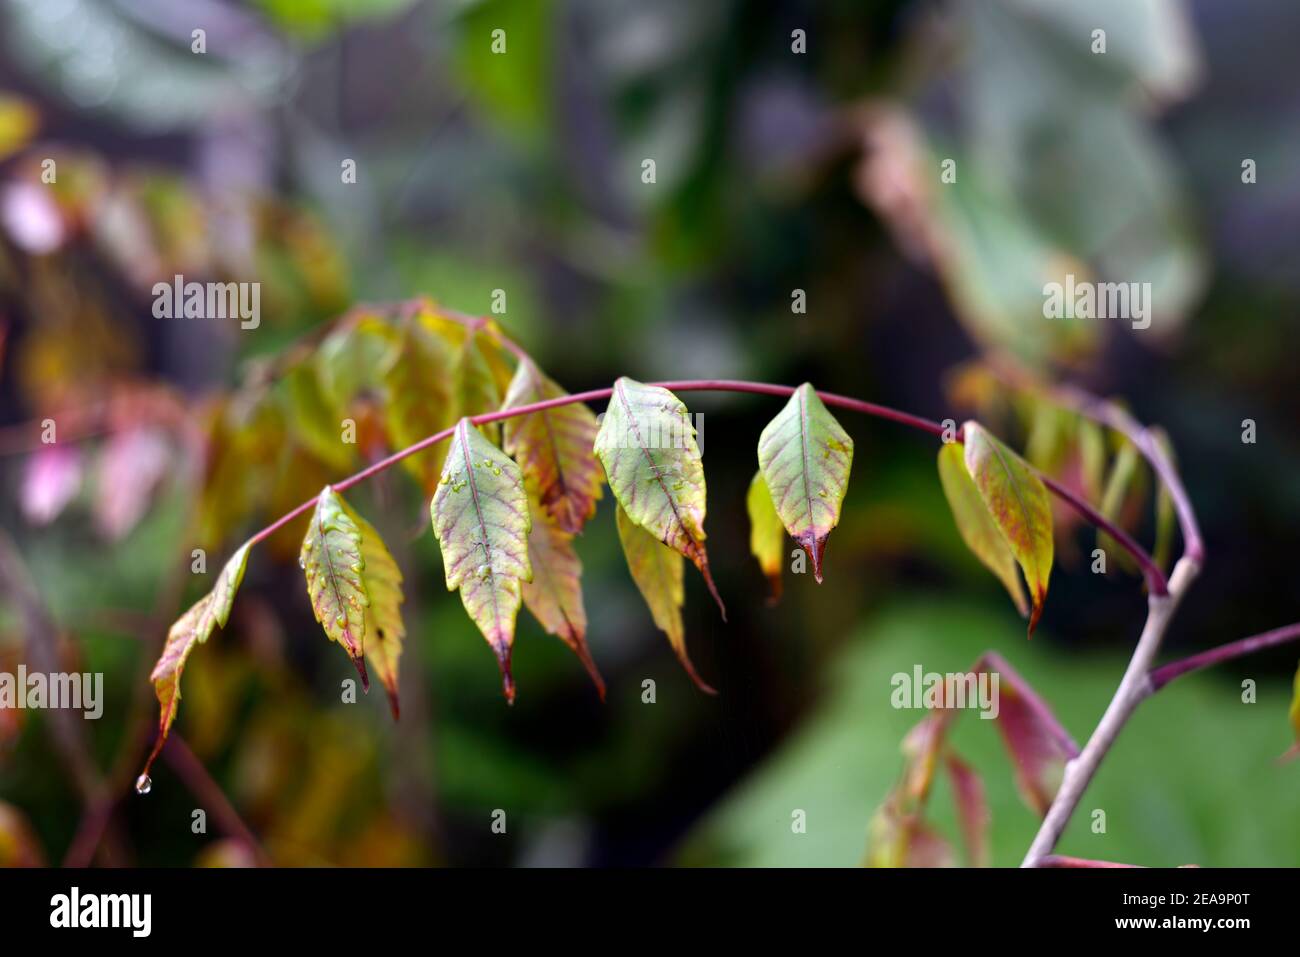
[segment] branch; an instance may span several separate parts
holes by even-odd
[[[1171,681],[1185,674],[1241,657],[1300,638],[1300,622],[1219,646],[1202,653],[1166,665],[1152,671],[1149,676],[1149,694],[1158,691]]]

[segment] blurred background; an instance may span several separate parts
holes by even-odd
[[[686,395],[703,417],[712,564],[731,616],[725,625],[695,576],[688,575],[686,621],[692,659],[720,696],[702,696],[681,670],[627,575],[607,496],[580,540],[592,653],[610,687],[603,705],[575,657],[522,613],[515,648],[516,706],[504,705],[494,658],[445,584],[420,489],[397,469],[351,494],[392,546],[407,580],[402,720],[394,725],[380,691],[345,705],[337,689],[353,669],[314,622],[294,559],[301,524],[254,553],[229,625],[190,657],[175,734],[194,757],[159,761],[150,795],[131,792],[158,713],[148,676],[169,624],[210,585],[190,573],[191,549],[205,547],[213,569],[256,528],[384,450],[381,440],[338,462],[304,434],[295,391],[278,433],[251,429],[280,357],[354,304],[426,295],[468,314],[489,314],[495,289],[507,294],[496,321],[570,392],[632,378],[734,377],[816,385],[938,418],[976,416],[1152,542],[1162,534],[1150,475],[1081,459],[1077,421],[989,372],[990,355],[1033,376],[1081,383],[1167,430],[1203,527],[1210,560],[1171,629],[1165,654],[1182,654],[1300,619],[1300,442],[1297,438],[1300,277],[1300,6],[1286,0],[991,0],[960,2],[601,0],[4,0],[0,15],[0,667],[104,672],[104,718],[0,710],[0,863],[375,865],[859,865],[871,817],[900,775],[900,740],[921,714],[890,707],[894,672],[965,670],[984,649],[1001,651],[1084,741],[1116,686],[1146,609],[1140,579],[1116,562],[1105,577],[1089,573],[1095,535],[1062,515],[1047,611],[1031,643],[1004,592],[961,546],[935,474],[933,441],[883,422],[840,416],[857,443],[852,482],[823,583],[787,572],[782,603],[766,608],[744,507],[758,433],[780,404],[754,396]],[[1286,747],[1294,647],[1183,679],[1144,706],[1104,765],[1060,848],[1063,853],[1152,865],[1298,865],[1300,766],[1274,763]],[[991,722],[963,721],[954,741],[985,781],[994,865],[1017,864],[1036,828]],[[261,282],[261,326],[154,318],[151,287],[174,276]],[[1043,319],[1043,285],[1065,276],[1153,284],[1153,323]],[[930,816],[963,862],[951,803],[940,782]],[[44,419],[59,423],[56,447],[38,441]],[[193,809],[207,810],[207,833],[192,833]],[[1257,702],[1242,703],[1244,678],[1258,682]]]

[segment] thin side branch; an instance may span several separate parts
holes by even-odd
[[[1151,694],[1159,690],[1171,681],[1185,674],[1252,654],[1268,648],[1281,645],[1300,638],[1300,623],[1296,623],[1216,647],[1188,658],[1165,665],[1151,672],[1149,680]]]

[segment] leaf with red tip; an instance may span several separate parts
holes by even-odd
[[[197,644],[205,642],[217,626],[226,627],[234,599],[245,572],[250,545],[247,541],[232,556],[223,567],[211,591],[196,602],[171,626],[161,654],[150,676],[160,706],[159,735],[145,768],[146,773],[164,744],[177,712],[180,699],[180,680],[186,661]]]
[[[596,510],[596,502],[601,496],[602,475],[593,451],[599,424],[593,412],[583,403],[572,403],[509,419],[504,424],[503,449],[516,459],[525,475],[537,490],[541,507],[562,531],[576,535]],[[566,392],[541,372],[530,359],[519,362],[502,407],[508,409],[566,396]]]
[[[757,472],[752,480],[747,495],[747,509],[750,521],[750,547],[769,583],[768,604],[774,604],[779,600],[782,590],[782,567],[785,537],[785,529],[772,501],[772,497],[761,472]]]
[[[687,653],[681,609],[684,602],[684,568],[681,554],[665,545],[631,519],[619,504],[616,519],[619,536],[631,575],[650,610],[656,626],[665,633],[681,664],[698,687],[709,694],[717,693],[697,673]]]
[[[602,702],[605,698],[606,686],[591,656],[586,640],[587,619],[583,603],[581,584],[582,566],[573,545],[573,536],[560,528],[553,519],[542,511],[535,494],[530,489],[529,502],[532,513],[532,528],[528,537],[529,560],[533,571],[533,580],[522,585],[523,602],[547,632],[560,638],[577,656],[595,684]]]
[[[1014,556],[984,503],[974,482],[965,466],[963,448],[955,442],[942,445],[938,455],[938,471],[943,490],[962,540],[975,556],[1002,582],[1022,616],[1028,616],[1029,609]]]
[[[528,550],[528,535],[532,524],[520,466],[485,438],[465,417],[456,425],[438,488],[431,503],[432,524],[441,548],[448,590],[459,590],[464,607],[498,657],[506,700],[514,702],[515,689],[510,669],[510,659],[521,595],[521,583],[534,578]]]
[[[1045,486],[1028,464],[976,422],[968,421],[964,426],[964,462],[988,513],[1021,569],[1029,589],[1032,605],[1028,631],[1031,636],[1041,615],[1053,559],[1053,526],[1050,500]]]
[[[400,712],[398,689],[399,663],[405,631],[401,612],[403,575],[376,529],[344,502],[343,507],[361,532],[362,580],[369,600],[365,617],[365,655],[385,688],[394,719],[398,719]]]
[[[811,556],[816,582],[822,582],[822,561],[828,535],[838,523],[853,459],[853,441],[826,408],[810,384],[805,383],[798,388],[782,410],[763,430],[758,445],[758,461],[777,513],[788,532]]]
[[[725,618],[725,608],[710,573],[703,526],[706,506],[706,488],[701,456],[686,406],[666,388],[648,386],[625,377],[616,381],[594,448],[603,465],[610,487],[628,519],[664,544],[694,562]]]
[[[329,638],[342,646],[358,671],[364,688],[368,690],[369,682],[364,660],[364,643],[369,602],[363,578],[364,567],[361,530],[334,489],[327,485],[320,493],[301,547],[299,562],[304,571],[308,593],[315,616]]]

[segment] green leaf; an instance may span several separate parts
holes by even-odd
[[[1132,495],[1141,497],[1142,489],[1135,487],[1142,478],[1140,456],[1136,447],[1125,438],[1117,451],[1107,478],[1098,511],[1109,520],[1116,523],[1122,523],[1122,514]],[[1134,573],[1140,572],[1138,566],[1126,550],[1118,545],[1111,536],[1099,529],[1097,533],[1097,546],[1122,567]]]
[[[525,475],[537,489],[542,510],[565,532],[577,534],[596,510],[596,502],[601,496],[602,475],[592,450],[600,426],[593,412],[583,403],[573,403],[509,419],[504,424],[503,447],[519,464]],[[505,397],[504,408],[509,409],[568,395],[556,383],[541,373],[531,360],[525,359],[519,363]]]
[[[616,520],[619,536],[632,578],[650,610],[656,626],[665,633],[681,664],[698,687],[709,694],[717,694],[697,673],[687,653],[681,609],[684,603],[684,567],[682,555],[659,541],[651,534],[632,520],[620,504],[617,509]]]
[[[328,484],[320,493],[301,547],[299,563],[304,571],[308,593],[315,616],[329,638],[341,644],[361,676],[363,687],[368,690],[369,682],[364,660],[364,643],[370,601],[363,580],[364,564],[361,529],[340,497]]]
[[[220,572],[212,590],[193,605],[171,626],[162,652],[150,676],[160,706],[159,735],[145,768],[145,774],[164,744],[175,718],[181,697],[180,680],[187,659],[197,644],[205,642],[217,626],[226,627],[234,599],[244,575],[251,543],[245,542],[230,558]]]
[[[528,551],[528,534],[532,525],[521,471],[516,463],[488,441],[465,417],[456,426],[440,482],[431,504],[432,524],[441,548],[448,590],[459,590],[464,607],[498,657],[506,699],[512,703],[516,692],[509,665],[516,621],[521,599],[521,582],[532,580],[533,574]]]
[[[962,540],[975,555],[1004,585],[1022,616],[1028,616],[1029,608],[1017,569],[1014,555],[985,505],[975,484],[966,468],[962,446],[954,442],[942,445],[938,455],[938,470],[941,483]]]
[[[492,361],[495,346],[481,330],[467,330],[462,327],[460,331],[461,337],[452,372],[452,390],[458,417],[470,417],[499,410],[502,399],[498,365]],[[495,443],[499,437],[499,424],[492,423],[478,428]]]
[[[1023,572],[1032,603],[1028,632],[1031,637],[1039,619],[1046,595],[1053,557],[1053,529],[1050,502],[1046,488],[1030,467],[1018,456],[976,422],[969,421],[963,426],[965,446],[964,462],[985,507]]]
[[[401,612],[403,575],[375,527],[340,499],[346,512],[360,530],[363,565],[362,579],[369,602],[365,616],[365,654],[386,690],[394,720],[400,716],[398,688],[399,663],[405,631]]]
[[[522,584],[523,602],[547,632],[560,638],[577,656],[593,680],[602,701],[605,697],[606,686],[592,658],[586,641],[587,619],[583,602],[581,583],[582,566],[573,545],[573,536],[559,527],[556,522],[542,511],[536,493],[529,489],[529,504],[532,516],[532,527],[528,537],[529,562],[533,570],[533,580]]]
[[[648,386],[625,377],[617,380],[594,446],[603,465],[610,488],[629,519],[664,544],[692,561],[701,573],[725,620],[725,609],[710,574],[703,527],[706,504],[706,488],[701,456],[687,409],[680,399],[662,387]]]
[[[395,347],[387,358],[383,373],[386,400],[385,423],[390,443],[395,450],[404,448],[449,427],[459,418],[451,387],[452,349],[442,338],[418,323],[410,322],[405,326]],[[446,446],[427,450],[403,460],[403,465],[420,482],[426,493],[433,493],[440,477]]]
[[[1174,533],[1177,527],[1176,512],[1173,500],[1164,482],[1157,476],[1155,482],[1157,489],[1156,497],[1155,542],[1152,553],[1152,557],[1157,566],[1166,570],[1170,563]],[[1176,459],[1171,440],[1165,431],[1157,426],[1149,429],[1157,446],[1171,465],[1176,466]]]
[[[828,411],[809,383],[799,387],[782,410],[763,430],[758,443],[758,461],[778,515],[789,533],[811,556],[816,580],[822,582],[822,560],[829,532],[837,525],[852,463],[853,441]]]
[[[332,468],[342,470],[350,466],[353,459],[353,449],[343,441],[343,411],[333,403],[322,387],[315,364],[302,362],[288,369],[276,388],[286,421],[294,439]]]
[[[750,549],[760,566],[769,583],[768,604],[774,604],[780,597],[782,590],[782,567],[785,536],[785,529],[776,510],[761,471],[753,477],[747,495],[747,509],[750,521]]]

